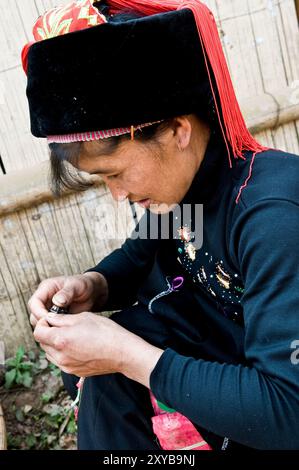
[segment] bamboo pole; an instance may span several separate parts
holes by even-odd
[[[0,402],[0,451],[2,450],[6,450],[7,448],[6,428],[5,424],[4,415],[2,407]],[[0,340],[0,370],[1,376],[3,372],[4,374],[5,362],[5,349],[4,342]]]
[[[12,213],[41,204],[45,202],[52,202],[56,199],[50,189],[49,176],[49,161],[45,161],[31,168],[27,168],[9,173],[9,174],[0,176],[0,216],[5,216]],[[93,181],[95,186],[103,185],[103,181],[99,177],[95,176],[86,175],[86,179]],[[65,196],[70,196],[73,192],[69,191],[65,192]]]
[[[244,100],[240,103],[246,123],[252,134],[256,134],[265,130],[275,129],[280,126],[299,120],[299,90],[296,88],[288,87],[273,93],[266,93]]]
[[[2,450],[6,450],[7,448],[6,428],[5,423],[4,416],[1,404],[0,405],[0,451]]]

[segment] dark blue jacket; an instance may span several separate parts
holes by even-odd
[[[167,277],[184,276],[185,282],[181,290],[162,297],[152,304],[153,313],[175,323],[182,331],[185,322],[194,322],[194,328],[200,328],[201,341],[196,344],[196,355],[189,351],[182,355],[169,348],[165,350],[150,377],[150,387],[157,399],[219,436],[226,436],[234,441],[256,449],[299,449],[299,366],[295,349],[299,334],[299,160],[298,156],[272,149],[256,155],[252,169],[252,176],[243,190],[238,205],[236,201],[240,188],[248,177],[253,156],[251,152],[245,153],[246,160],[233,161],[233,169],[229,168],[227,154],[220,140],[212,136],[204,160],[183,202],[202,203],[204,211],[203,228],[203,247],[197,251],[195,261],[190,260],[184,249],[184,242],[180,240],[127,240],[120,249],[116,250],[92,269],[101,272],[108,280],[110,296],[106,308],[119,309],[138,301],[146,305],[156,295],[167,288]]]

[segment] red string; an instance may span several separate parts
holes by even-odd
[[[257,152],[254,152],[252,156],[251,162],[250,164],[249,173],[247,178],[244,183],[240,188],[238,195],[235,201],[237,205],[239,202],[239,200],[241,196],[243,189],[246,188],[249,181],[252,175],[253,167],[253,166]]]

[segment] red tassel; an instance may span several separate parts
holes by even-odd
[[[22,66],[25,73],[27,74],[28,68],[28,54],[30,47],[33,43],[34,42],[30,42],[26,44],[25,45],[22,49],[21,56]]]
[[[193,12],[197,26],[200,42],[203,50],[205,62],[218,117],[224,140],[226,144],[230,166],[231,168],[232,164],[230,149],[231,148],[234,158],[240,158],[245,159],[243,154],[246,150],[258,153],[268,149],[256,141],[247,128],[236,97],[219,35],[214,17],[208,7],[198,0],[183,1],[178,0],[174,1],[136,0],[108,0],[107,4],[111,6],[110,14],[119,13],[124,10],[129,10],[141,13],[145,16],[188,8]],[[210,73],[208,63],[211,66],[215,79],[220,101],[221,113],[219,109]],[[220,117],[222,112],[223,120]]]

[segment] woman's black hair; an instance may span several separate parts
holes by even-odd
[[[83,191],[94,184],[87,180],[78,172],[74,171],[74,167],[77,167],[81,152],[83,151],[84,142],[75,142],[73,143],[53,143],[49,144],[50,153],[51,175],[51,189],[54,195],[59,196],[65,189],[75,191]],[[219,133],[219,125],[215,110],[214,100],[212,94],[208,81],[202,88],[202,95],[199,107],[199,112],[195,113],[198,118],[208,124],[213,133]],[[158,144],[158,138],[173,122],[173,118],[136,131],[135,132],[135,140],[153,145]],[[93,3],[106,17],[109,22],[122,22],[138,18],[141,16],[130,11],[119,14],[113,16],[109,16],[109,9],[104,2]],[[131,138],[130,134],[126,134],[121,136],[108,138],[109,146],[107,153],[113,153],[121,143]]]

